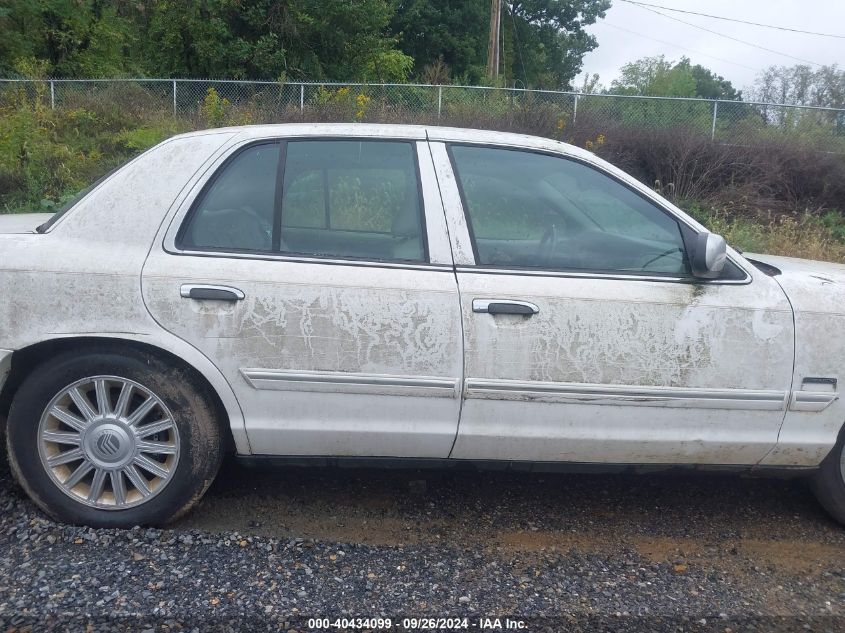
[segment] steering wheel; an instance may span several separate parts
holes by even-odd
[[[540,240],[538,250],[538,256],[547,263],[550,263],[551,256],[555,253],[558,240],[558,232],[555,224],[553,223],[544,233]]]
[[[652,258],[646,262],[640,267],[640,271],[645,272],[650,265],[666,257],[679,253],[683,255],[684,250],[678,247],[674,247],[663,252]]]

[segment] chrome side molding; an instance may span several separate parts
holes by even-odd
[[[442,397],[458,397],[457,380],[448,377],[408,376],[337,372],[305,371],[288,371],[264,369],[241,368],[240,373],[253,389],[264,390],[302,391],[333,393],[350,393],[380,395]]]
[[[667,407],[763,410],[784,410],[787,397],[786,391],[768,390],[684,388],[636,386],[623,385],[480,379],[467,379],[465,389],[465,398],[473,398],[582,404],[633,405]]]

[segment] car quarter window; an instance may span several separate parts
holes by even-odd
[[[413,143],[403,141],[331,140],[296,140],[287,142],[281,210],[281,250],[285,252],[323,256],[345,257],[385,260],[423,261],[425,257],[424,223]]]
[[[474,243],[477,264],[489,266],[567,270],[585,270],[674,275],[688,275],[689,267],[678,221],[654,204],[607,174],[575,160],[530,151],[478,146],[451,145],[449,149],[458,180]]]
[[[199,196],[180,235],[180,246],[191,249],[223,249],[257,251],[271,251],[274,219],[274,203],[279,156],[279,143],[273,142],[248,146],[236,154],[223,165]]]

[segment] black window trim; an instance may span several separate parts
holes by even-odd
[[[174,246],[180,253],[195,255],[205,254],[209,256],[213,254],[254,255],[263,260],[305,261],[314,260],[327,263],[340,262],[367,262],[383,264],[431,266],[425,204],[417,144],[420,140],[401,137],[393,138],[345,136],[298,136],[294,137],[270,137],[254,140],[237,147],[219,164],[191,202],[175,235]],[[413,164],[420,222],[423,259],[418,260],[398,259],[383,259],[342,255],[325,255],[281,250],[282,200],[284,193],[284,175],[287,156],[287,144],[314,141],[381,142],[406,144],[410,146]],[[225,170],[242,153],[260,145],[280,145],[274,195],[274,208],[273,227],[270,250],[204,246],[200,247],[184,244],[184,235],[206,194]]]
[[[273,226],[272,230],[271,251],[276,253],[281,252],[281,235],[282,213],[282,201],[284,193],[284,169],[287,156],[287,140],[281,140],[280,144],[274,192]]]
[[[456,141],[437,141],[444,143],[458,192],[475,262],[473,266],[461,266],[467,271],[471,268],[479,272],[495,272],[499,274],[506,274],[510,271],[517,275],[548,276],[566,276],[573,275],[596,278],[631,278],[658,281],[664,280],[673,282],[710,284],[739,285],[751,283],[752,277],[748,270],[728,256],[727,260],[743,273],[744,277],[740,279],[731,279],[720,277],[713,279],[701,279],[690,274],[683,276],[673,273],[626,271],[611,269],[555,268],[509,266],[480,264],[475,235],[463,186],[452,150],[455,146],[505,150],[535,154],[573,161],[610,178],[655,207],[674,221],[678,225],[685,251],[684,259],[688,261],[689,243],[697,231],[663,205],[634,188],[619,177],[579,157],[543,149],[491,143]]]

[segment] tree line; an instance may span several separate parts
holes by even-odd
[[[284,81],[413,82],[474,85],[490,83],[485,74],[491,0],[0,0],[0,77],[108,78],[119,77],[208,78]],[[741,101],[744,93],[713,71],[684,57],[674,62],[662,56],[644,58],[624,65],[610,85],[604,88],[595,74],[574,87],[584,56],[599,44],[584,28],[604,17],[611,0],[508,0],[502,1],[500,85],[615,94],[687,97]],[[791,67],[773,66],[762,72],[746,93],[746,100],[845,108],[845,72],[835,65],[816,68],[802,65]]]
[[[770,66],[759,73],[754,83],[745,90],[737,90],[730,81],[699,64],[693,64],[689,58],[683,57],[675,63],[662,56],[643,58],[625,65],[620,69],[619,77],[613,80],[608,88],[601,86],[598,75],[587,76],[579,87],[582,92],[670,97],[682,97],[736,101],[752,101],[800,106],[810,106],[834,108],[845,108],[845,70],[840,69],[836,64],[814,68],[804,64],[792,66]]]
[[[484,82],[491,0],[3,0],[0,4],[0,73],[5,76],[40,74],[57,78],[141,76],[176,78],[223,78],[265,80],[324,80],[380,82],[418,80],[477,84]],[[580,70],[583,56],[598,44],[585,30],[607,11],[611,0],[515,0],[503,2],[501,36],[502,52],[501,83],[508,85],[515,83],[548,88],[569,88]]]

